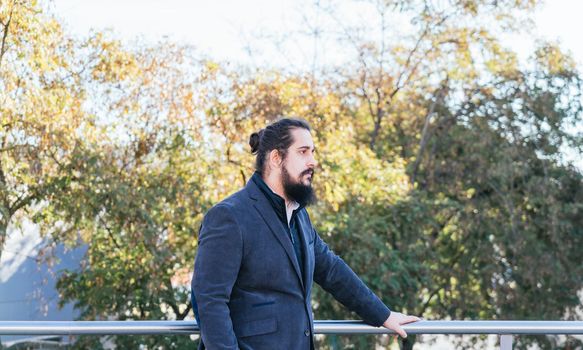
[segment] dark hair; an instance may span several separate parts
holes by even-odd
[[[256,155],[256,170],[262,174],[264,173],[265,163],[268,154],[273,150],[278,150],[281,154],[284,160],[288,149],[294,141],[291,134],[291,129],[302,128],[310,131],[310,127],[307,121],[297,118],[283,118],[269,125],[258,132],[255,132],[250,135],[249,144],[251,147],[251,152]]]

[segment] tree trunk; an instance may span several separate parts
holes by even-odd
[[[7,224],[4,223],[8,221],[3,218],[2,219],[0,222],[0,259],[1,261],[2,253],[6,239],[7,231]]]

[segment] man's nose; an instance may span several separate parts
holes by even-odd
[[[309,168],[315,168],[318,164],[318,163],[315,158],[313,154],[312,154],[309,160],[308,159],[308,164],[307,164]]]

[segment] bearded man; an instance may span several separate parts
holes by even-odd
[[[243,189],[215,205],[205,216],[200,229],[192,283],[192,302],[202,338],[200,349],[313,349],[313,315],[311,307],[311,288],[314,281],[346,307],[355,312],[368,324],[393,330],[401,336],[407,337],[401,325],[420,319],[391,311],[360,279],[341,258],[334,254],[317,233],[310,220],[306,207],[315,201],[312,183],[316,168],[315,149],[308,123],[304,120],[287,118],[278,120],[250,137],[251,150],[256,156],[256,171]]]

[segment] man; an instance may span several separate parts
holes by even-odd
[[[256,171],[244,189],[232,195],[215,206],[207,213],[201,226],[192,283],[193,305],[202,336],[201,348],[220,349],[313,349],[313,316],[311,308],[311,289],[313,280],[370,325],[392,329],[401,336],[407,337],[400,325],[420,319],[390,311],[340,258],[333,253],[317,234],[313,227],[305,207],[315,200],[312,184],[316,166],[315,150],[308,123],[300,119],[282,119],[251,135],[250,142],[252,153],[256,154]]]

